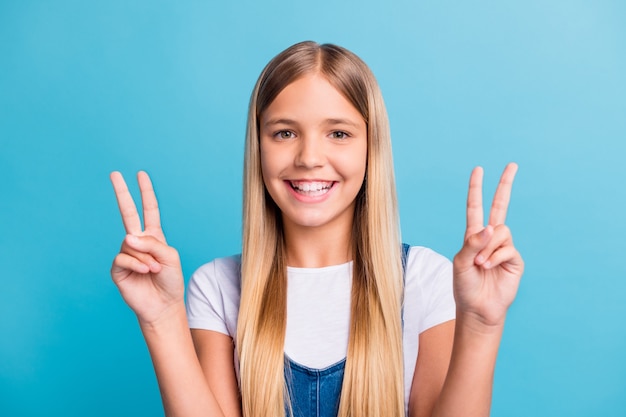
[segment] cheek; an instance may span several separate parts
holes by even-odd
[[[268,181],[272,179],[280,170],[280,159],[276,153],[272,152],[265,152],[261,151],[261,170],[264,181]]]
[[[271,166],[268,166],[262,159],[261,164],[261,172],[263,184],[266,190],[267,191],[271,193],[271,179],[272,177]]]
[[[265,148],[265,152],[262,146],[260,155],[261,169],[261,173],[265,189],[274,200],[276,199],[282,183],[280,176],[284,168],[284,161],[282,161],[281,154],[274,149],[269,149]]]
[[[365,149],[356,149],[348,153],[337,155],[336,165],[342,168],[345,174],[355,178],[362,182],[366,172],[367,158],[367,153]]]
[[[263,140],[261,140],[260,147],[259,152],[260,150],[260,159],[261,169],[262,175],[265,180],[271,172],[273,164],[272,157],[274,153],[269,151],[266,145],[263,144]]]

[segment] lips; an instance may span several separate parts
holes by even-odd
[[[292,189],[299,194],[307,196],[320,196],[326,194],[332,187],[334,183],[333,181],[288,181]]]

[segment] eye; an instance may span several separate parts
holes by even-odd
[[[290,139],[295,137],[295,136],[294,132],[287,130],[283,130],[276,132],[274,135],[275,138],[280,139]]]
[[[343,131],[335,131],[331,133],[331,137],[334,139],[346,139],[350,136],[345,132]]]

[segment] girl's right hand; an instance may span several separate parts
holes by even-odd
[[[110,177],[116,196],[125,229],[127,233],[119,253],[114,260],[111,271],[111,275],[124,300],[136,314],[141,324],[155,324],[170,311],[175,311],[174,306],[184,304],[184,281],[178,253],[175,249],[167,245],[161,226],[157,200],[148,174],[140,171],[137,176],[141,194],[144,222],[143,230],[136,206],[121,173],[113,172]]]

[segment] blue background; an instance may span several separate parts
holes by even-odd
[[[486,196],[491,196],[503,166],[512,159],[520,164],[509,214],[509,224],[527,265],[519,295],[509,314],[496,374],[492,416],[626,416],[626,301],[626,219],[626,3],[622,1],[531,0],[499,1],[246,1],[0,1],[0,416],[162,416],[159,394],[147,352],[134,317],[111,282],[108,271],[124,234],[107,174],[121,169],[137,194],[134,172],[145,168],[153,177],[161,205],[164,228],[171,244],[180,250],[186,276],[205,261],[239,251],[242,155],[247,101],[257,75],[270,58],[292,43],[306,39],[337,43],[355,51],[372,67],[382,87],[391,120],[404,241],[429,246],[451,258],[460,246],[464,229],[464,201],[470,170],[476,164],[486,167]]]

